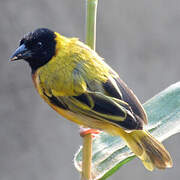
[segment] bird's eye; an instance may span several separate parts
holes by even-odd
[[[42,47],[42,42],[39,42],[37,43],[38,47]]]
[[[24,37],[23,39],[21,39],[19,44],[22,45],[25,41]]]

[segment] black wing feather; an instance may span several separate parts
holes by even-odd
[[[62,102],[60,98],[57,97],[52,95],[50,96],[48,96],[44,91],[43,93],[49,100],[52,104],[56,106],[65,110],[68,110],[68,106],[64,103]]]
[[[100,93],[94,93],[85,93],[79,96],[73,96],[73,98],[86,105],[89,106],[89,110],[85,109],[82,111],[80,111],[78,112],[97,119],[103,119],[129,130],[136,129],[142,129],[143,124],[142,121],[137,118],[135,118],[135,116],[132,111],[132,110],[129,105],[122,101],[114,98],[111,98]],[[121,118],[124,118],[124,120],[121,120]],[[93,101],[93,105],[92,103]]]
[[[137,119],[141,120],[142,121],[146,124],[147,124],[147,117],[145,112],[143,108],[137,98],[134,94],[131,89],[129,89],[125,83],[118,77],[119,78],[114,78],[114,79],[117,85],[118,89],[116,88],[111,80],[112,79],[107,79],[109,80],[104,83],[103,82],[103,86],[105,90],[108,94],[110,96],[115,98],[120,99],[126,102],[131,108],[133,112],[137,117]],[[121,95],[119,92],[120,89]]]
[[[117,83],[118,87],[119,87],[123,97],[122,101],[123,100],[129,104],[129,105],[132,109],[132,110],[137,117],[138,115],[140,119],[146,124],[148,123],[146,114],[144,110],[139,101],[132,91],[132,90],[128,88],[126,84],[119,78],[115,79]]]
[[[109,96],[119,99],[122,99],[122,96],[119,92],[117,88],[116,89],[114,85],[113,85],[111,80],[109,78],[104,84],[103,82],[103,87],[105,91],[106,92],[107,92]]]

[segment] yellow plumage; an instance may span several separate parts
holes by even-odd
[[[147,118],[143,108],[138,100],[131,90],[127,86],[119,77],[117,73],[108,66],[98,54],[76,38],[67,38],[56,32],[53,32],[46,29],[39,29],[24,38],[19,48],[12,57],[12,59],[19,59],[20,54],[30,65],[32,69],[32,77],[36,88],[41,97],[57,112],[66,118],[80,125],[105,131],[113,135],[121,136],[134,153],[141,159],[145,167],[149,170],[153,170],[155,167],[161,169],[172,166],[172,161],[170,155],[161,143],[160,143],[147,132],[143,130],[143,124],[147,122]],[[43,54],[52,54],[47,60],[46,57],[42,58]],[[41,44],[40,48],[37,44]],[[27,56],[27,51],[29,52],[28,57]],[[30,51],[32,55],[30,56]]]
[[[56,49],[56,53],[49,63],[42,67],[38,69],[38,73],[40,78],[41,85],[48,93],[48,87],[53,91],[55,96],[71,96],[78,95],[86,91],[86,84],[85,80],[90,81],[88,82],[95,81],[100,81],[105,82],[109,75],[109,68],[105,65],[100,57],[93,51],[87,46],[80,42],[76,38],[68,39],[56,33],[57,36],[56,39],[57,44]],[[78,74],[79,69],[81,69],[81,74]]]

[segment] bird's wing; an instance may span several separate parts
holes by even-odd
[[[134,113],[131,108],[126,102],[116,98],[108,96],[99,92],[87,92],[77,96],[69,97],[68,99],[68,103],[66,104],[70,104],[69,108],[74,112],[82,114],[96,119],[104,121],[108,121],[108,122],[122,127],[126,129],[142,129],[143,124],[141,119],[137,116]]]
[[[148,123],[147,117],[145,112],[144,109],[139,101],[131,89],[127,87],[127,85],[120,79],[121,78],[117,76],[112,78],[110,78],[104,83],[103,84],[104,89],[108,94],[110,96],[120,99],[128,104],[131,108],[133,112],[137,116],[146,124]]]
[[[48,88],[44,88],[48,93],[44,92],[46,97],[48,97],[49,101],[56,106],[62,108],[79,115],[83,115],[99,120],[108,122],[115,125],[120,126],[126,129],[142,129],[143,121],[146,122],[145,114],[143,109],[139,102],[135,96],[132,92],[120,79],[117,74],[112,74],[114,73],[105,63],[93,61],[90,65],[84,62],[75,63],[75,67],[71,66],[72,70],[69,74],[67,73],[62,74],[61,71],[55,71],[61,74],[54,74],[55,78],[47,81],[51,83]],[[94,62],[96,64],[92,67],[91,67]],[[65,79],[64,83],[60,82]],[[65,67],[64,69],[64,70],[68,67]]]
[[[142,129],[143,124],[141,118],[140,118],[133,112],[131,107],[126,102],[116,98],[102,94],[101,92],[90,92],[90,91],[82,94],[78,96],[70,96],[64,97],[50,96],[46,95],[50,101],[51,103],[60,108],[67,110],[76,114],[91,118],[98,120],[102,122],[104,121],[114,125],[122,127],[129,130],[136,129]]]

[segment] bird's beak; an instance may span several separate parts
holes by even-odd
[[[22,59],[26,60],[27,59],[32,57],[32,52],[26,48],[27,47],[23,44],[20,46],[19,46],[10,58],[10,61],[14,61]]]

